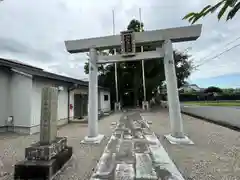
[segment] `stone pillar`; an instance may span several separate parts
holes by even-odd
[[[42,89],[41,115],[40,128],[40,141],[36,143],[31,144],[31,146],[25,148],[25,160],[19,162],[15,165],[14,174],[14,179],[52,179],[55,175],[64,165],[72,156],[72,147],[67,146],[67,137],[57,137],[57,127],[58,93],[58,89],[53,87],[46,87]]]
[[[149,102],[147,101],[142,101],[142,109],[145,110],[149,110]]]
[[[121,106],[119,100],[118,84],[118,80],[117,67],[117,63],[115,63],[115,81],[116,95],[116,102],[114,104],[114,110],[116,111],[120,111],[121,110]],[[116,54],[116,49],[113,51],[115,51],[114,54]]]
[[[143,59],[141,63],[142,65],[142,73],[143,87],[144,98],[142,102],[142,109],[145,110],[149,110],[149,104],[147,100],[146,99],[146,85],[145,74],[145,70],[144,61]],[[143,46],[141,46],[141,52],[143,52]]]
[[[57,119],[58,99],[58,92],[57,88],[51,87],[46,87],[42,89],[42,93],[41,112],[40,133],[40,144],[43,145],[49,145],[56,140],[57,132]]]
[[[180,109],[179,96],[178,92],[177,83],[176,73],[174,60],[173,53],[173,49],[172,44],[170,40],[166,40],[164,44],[164,53],[165,51],[164,62],[165,74],[167,86],[167,94],[169,109],[169,114],[171,126],[171,131],[172,131],[171,135],[176,138],[182,138],[184,137],[182,119]]]
[[[115,102],[114,105],[115,111],[120,111],[121,110],[121,106],[120,102]]]
[[[88,137],[96,137],[98,134],[98,93],[98,79],[97,75],[98,71],[97,66],[97,53],[96,49],[92,48],[93,49],[90,49],[89,72],[89,94],[88,101],[89,105],[88,120]]]
[[[95,48],[91,48],[90,50],[89,71],[89,82],[88,101],[88,136],[86,136],[83,142],[83,143],[87,142],[92,143],[98,143],[102,140],[103,136],[98,134],[98,77],[97,58],[97,52]]]

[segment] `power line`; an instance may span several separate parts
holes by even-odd
[[[211,58],[207,59],[203,62],[200,64],[195,67],[197,67],[201,66],[207,62],[211,61],[226,53],[227,52],[228,52],[233,49],[239,46],[240,46],[240,44],[238,44],[234,46],[228,49],[227,49],[224,51],[218,54]]]
[[[238,36],[238,37],[224,45],[227,46],[230,44],[231,44],[236,41],[240,39],[240,36]],[[197,62],[197,63],[202,61],[206,59],[207,58],[213,54],[211,53],[209,54],[203,58],[202,58],[198,61]]]
[[[211,58],[207,59],[200,64],[194,67],[199,67],[203,65],[207,62],[209,62],[213,60],[226,53],[239,46],[240,46],[240,43],[236,45],[231,47],[232,48],[227,49],[224,51],[218,54]]]

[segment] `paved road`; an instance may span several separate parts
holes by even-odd
[[[189,105],[181,105],[181,111],[188,114],[210,120],[214,122],[222,124],[226,126],[238,128],[240,128],[240,119],[239,121],[240,113],[240,107],[231,107],[207,106]]]
[[[204,106],[200,105],[202,106],[195,104],[190,104],[192,103],[188,104],[186,103],[182,103],[180,104],[181,108],[183,106],[196,106],[200,107],[198,106],[203,107],[217,107],[222,108],[220,107],[227,108],[231,108],[240,109],[240,106]]]

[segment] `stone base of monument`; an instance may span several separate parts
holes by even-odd
[[[72,154],[72,147],[67,146],[65,149],[60,152],[50,160],[46,161],[47,160],[27,160],[20,162],[15,165],[14,179],[17,180],[27,180],[32,179],[32,180],[36,179],[49,180],[53,179],[53,178],[69,160],[71,158]]]
[[[120,102],[115,102],[114,105],[114,110],[117,111],[121,111],[121,106]]]
[[[84,138],[85,139],[81,141],[81,143],[86,144],[100,144],[102,140],[104,137],[104,135],[100,134],[99,135],[95,137],[91,137],[87,136]]]
[[[169,135],[165,135],[165,138],[172,144],[179,144],[192,145],[195,143],[186,136],[182,137],[184,138],[179,138],[173,137],[170,133]]]
[[[39,143],[35,143],[25,149],[25,158],[28,160],[49,160],[53,158],[56,155],[66,148],[67,144],[67,138],[65,137],[56,137],[56,140],[49,145],[42,145],[38,142]]]
[[[148,101],[143,101],[142,104],[142,109],[145,110],[149,110],[149,105]]]

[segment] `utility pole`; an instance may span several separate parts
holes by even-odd
[[[142,102],[142,106],[143,110],[149,109],[149,105],[146,99],[146,91],[145,76],[145,71],[144,60],[141,60],[142,68],[142,72],[143,88],[144,98]],[[139,8],[139,12],[140,26],[140,32],[144,31],[143,30],[142,25],[141,12],[141,8]],[[141,52],[142,52],[144,51],[143,46],[141,46]]]
[[[119,101],[119,97],[118,86],[118,82],[117,67],[117,62],[114,63],[115,67],[115,81],[116,97],[116,101],[114,105],[115,111],[117,111],[121,109],[121,105]],[[113,24],[113,35],[115,35],[115,14],[114,10],[112,10]],[[116,49],[114,49],[114,55],[118,54],[117,53]]]

